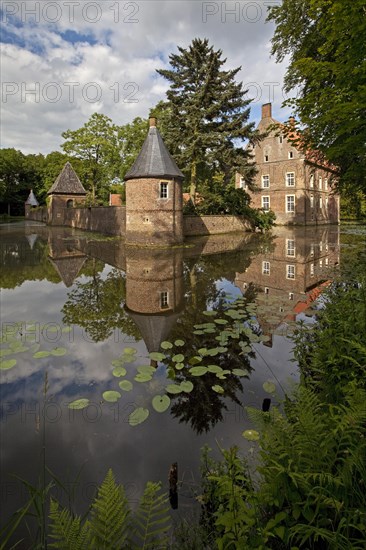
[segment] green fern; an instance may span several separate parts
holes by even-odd
[[[123,487],[116,484],[112,471],[109,470],[105,479],[99,488],[97,496],[92,506],[90,517],[90,529],[93,543],[91,547],[106,550],[112,550],[124,547],[127,539],[127,533],[129,526],[129,511],[127,499],[125,495]]]
[[[65,509],[60,510],[57,502],[51,499],[50,506],[50,514],[49,516],[51,520],[50,527],[50,537],[56,541],[49,544],[50,547],[62,550],[88,550],[90,547],[90,539],[89,524],[87,520],[82,527],[80,517],[73,518],[69,510]]]
[[[148,482],[139,503],[134,520],[134,539],[131,547],[137,550],[147,550],[159,547],[164,548],[168,547],[169,539],[169,532],[171,525],[169,511],[168,498],[166,494],[159,494],[161,487],[161,483],[156,483]]]

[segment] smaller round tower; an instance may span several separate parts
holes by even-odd
[[[182,181],[184,176],[169,153],[156,126],[156,118],[150,118],[150,127],[147,137],[135,162],[125,176],[126,186],[126,243],[147,246],[151,245],[160,246],[179,244],[183,242]]]

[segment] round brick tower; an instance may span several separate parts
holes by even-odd
[[[147,246],[151,245],[160,246],[179,244],[183,242],[182,185],[183,175],[166,148],[161,136],[156,127],[156,118],[150,118],[150,127],[147,137],[135,162],[125,176],[126,186],[126,243]]]

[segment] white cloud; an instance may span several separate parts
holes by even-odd
[[[60,1],[58,11],[54,2],[3,2],[3,13],[9,37],[3,47],[2,62],[3,83],[2,94],[2,118],[3,124],[2,147],[14,147],[26,153],[49,152],[60,148],[62,142],[61,133],[69,128],[75,129],[83,125],[94,111],[98,111],[110,116],[116,124],[123,124],[138,116],[146,117],[151,107],[166,96],[167,82],[156,74],[156,69],[169,66],[169,54],[177,52],[177,46],[187,47],[195,37],[207,37],[215,49],[222,49],[228,68],[243,67],[237,76],[249,89],[249,96],[253,98],[252,120],[258,120],[260,104],[272,100],[276,114],[283,100],[281,91],[284,67],[275,64],[270,57],[270,40],[274,26],[265,22],[265,2],[185,2],[163,1],[115,2],[105,0],[97,2],[76,2],[72,10],[70,3]],[[18,21],[9,15],[17,9]]]

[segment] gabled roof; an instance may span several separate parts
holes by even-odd
[[[141,150],[136,160],[125,176],[125,180],[148,177],[167,178],[184,178],[183,174],[180,170],[168,151],[159,132],[151,120],[149,131]]]
[[[33,206],[39,206],[39,203],[36,198],[33,192],[33,190],[31,190],[29,195],[25,203],[25,204]]]
[[[86,192],[77,175],[69,162],[67,162],[59,175],[50,189],[47,194],[64,194],[68,195],[72,194],[81,195],[86,195]]]

